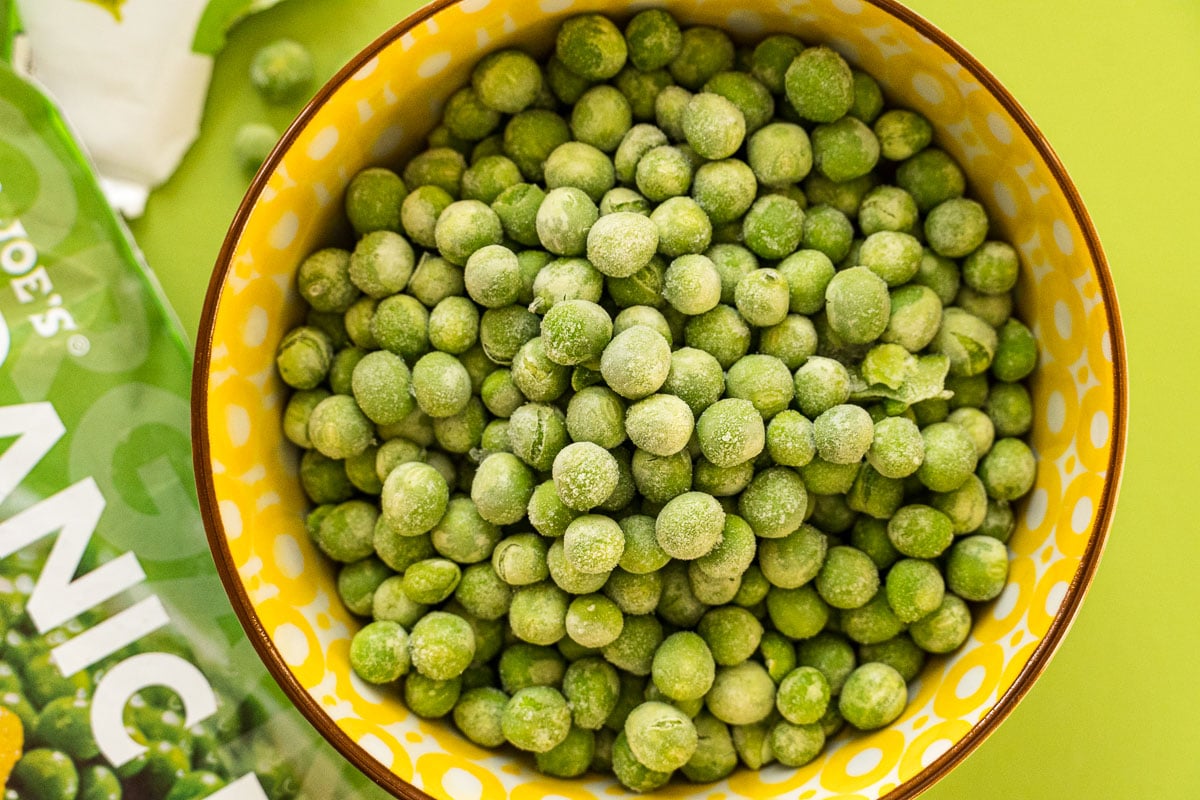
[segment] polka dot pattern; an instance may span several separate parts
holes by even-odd
[[[463,0],[391,39],[341,84],[334,97],[311,113],[261,191],[226,265],[224,292],[211,316],[211,360],[207,385],[208,446],[225,547],[256,615],[297,683],[324,709],[317,727],[335,725],[359,747],[354,757],[371,762],[439,799],[590,800],[622,793],[607,779],[553,780],[534,772],[527,760],[480,750],[442,724],[423,722],[407,712],[395,694],[371,691],[350,678],[347,643],[359,624],[337,600],[334,571],[319,556],[301,524],[306,503],[295,479],[296,455],[278,429],[285,390],[272,370],[275,344],[303,315],[293,275],[303,256],[324,244],[340,213],[339,197],[351,175],[367,165],[399,163],[417,150],[452,88],[463,83],[481,52],[508,45],[544,52],[562,18],[585,11],[619,9],[602,0],[546,0],[516,4]],[[1122,341],[1109,322],[1113,300],[1104,289],[1083,228],[1052,170],[1017,120],[974,74],[908,24],[866,0],[782,0],[745,9],[727,0],[669,0],[664,5],[687,23],[794,33],[807,43],[827,42],[881,81],[892,104],[920,109],[942,133],[938,142],[963,163],[974,195],[987,205],[997,232],[1019,248],[1023,277],[1018,306],[1040,340],[1040,366],[1031,386],[1037,421],[1031,438],[1041,464],[1033,493],[1018,506],[1009,584],[997,600],[976,609],[977,626],[967,644],[949,657],[935,658],[911,687],[911,705],[894,725],[874,733],[838,738],[815,762],[797,771],[775,765],[758,773],[742,771],[711,787],[670,786],[660,796],[768,800],[775,798],[878,800],[944,759],[1018,679],[1063,608],[1073,608],[1089,562],[1102,544],[1106,510],[1112,503],[1109,462],[1124,433],[1117,430]]]

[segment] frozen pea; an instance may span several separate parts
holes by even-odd
[[[315,389],[326,377],[331,367],[334,356],[334,349],[329,336],[319,329],[311,326],[300,326],[289,331],[280,342],[276,355],[276,366],[280,376],[286,384],[296,389],[309,390]]]
[[[1008,319],[999,329],[994,358],[991,367],[993,375],[1001,381],[1020,381],[1031,373],[1037,362],[1037,344],[1029,328],[1016,319]]]
[[[478,397],[471,395],[462,410],[455,414],[445,417],[433,418],[432,425],[435,438],[439,447],[448,453],[465,454],[480,446],[484,431],[487,425],[486,412]]]
[[[757,535],[763,538],[781,538],[795,531],[801,525],[807,505],[807,494],[802,480],[796,472],[786,467],[772,467],[758,473],[739,499],[738,506],[741,515],[751,526]]]
[[[393,575],[391,569],[377,558],[369,557],[343,566],[338,572],[336,585],[339,597],[348,610],[359,616],[369,616],[372,608],[373,594],[382,582]]]
[[[471,81],[480,102],[486,106],[502,113],[515,114],[523,110],[534,102],[542,88],[542,77],[540,68],[533,58],[521,51],[513,49],[505,49],[488,54],[478,62],[472,72]]]
[[[532,184],[516,182],[503,189],[491,202],[491,208],[498,216],[505,234],[519,244],[529,247],[540,245],[540,241],[536,228],[536,215],[546,196],[541,188]]]
[[[570,704],[574,725],[587,730],[599,730],[615,707],[620,690],[620,682],[617,671],[610,665],[597,658],[583,658],[571,663],[562,679],[562,692]]]
[[[418,673],[411,673],[405,678],[404,689],[404,703],[407,708],[419,717],[430,719],[440,718],[451,712],[461,695],[462,681],[459,676],[445,681],[433,679]]]
[[[471,379],[466,369],[458,359],[448,353],[435,351],[422,357],[413,368],[411,381],[416,402],[423,412],[434,418],[449,417],[459,413],[465,408],[472,395]]]
[[[753,531],[745,520],[733,514],[726,514],[720,537],[710,551],[692,562],[692,566],[698,569],[707,577],[718,579],[734,579],[742,576],[755,557],[756,541]]]
[[[859,462],[866,454],[873,442],[874,428],[869,413],[858,405],[842,404],[831,407],[823,412],[814,420],[813,427],[814,440],[819,454],[823,460],[838,464],[851,464]]]
[[[662,577],[662,592],[657,614],[664,622],[677,628],[693,629],[709,607],[696,596],[692,588],[689,566],[682,561],[672,560],[660,573]]]
[[[977,530],[978,534],[990,536],[1006,544],[1015,530],[1016,524],[1015,516],[1008,501],[989,498],[986,513],[983,521]]]
[[[1036,474],[1036,462],[1030,447],[1018,438],[1003,438],[996,441],[989,453],[980,460],[979,475],[991,499],[1008,501],[1015,500],[1027,494],[1032,487]]]
[[[594,204],[615,184],[615,172],[613,163],[607,154],[590,145],[582,142],[567,142],[554,149],[544,163],[544,178],[547,189],[566,188],[575,188],[583,191]]]
[[[820,724],[814,723],[799,725],[786,720],[780,720],[771,727],[769,742],[772,752],[780,764],[791,767],[800,767],[812,761],[823,749],[825,742],[825,732]]]
[[[850,533],[850,544],[867,554],[879,569],[883,571],[895,563],[900,557],[900,553],[892,543],[887,534],[887,521],[864,516],[854,520],[854,526]]]
[[[998,329],[1012,315],[1014,300],[1011,292],[1005,292],[997,294],[984,294],[967,285],[962,285],[959,290],[954,302],[958,306],[983,320],[993,327]]]
[[[965,189],[965,177],[957,162],[946,152],[934,147],[928,147],[900,163],[896,173],[896,183],[913,197],[921,213],[927,213],[940,204],[948,200],[961,197]]]
[[[758,198],[743,218],[742,235],[746,246],[758,256],[770,259],[781,259],[793,252],[799,245],[803,234],[804,210],[797,201],[782,194],[771,193]]]
[[[681,142],[685,138],[682,128],[682,114],[692,96],[691,92],[681,86],[668,86],[660,92],[655,101],[655,122],[658,128],[664,132],[671,142]]]
[[[624,620],[621,609],[609,598],[598,594],[589,594],[574,598],[568,608],[565,620],[567,633],[573,641],[587,648],[600,648],[610,643],[619,636]]]
[[[589,229],[586,241],[586,250],[589,261],[603,274],[618,278],[629,277],[646,266],[658,249],[658,228],[648,217],[632,212],[619,212],[600,217]]]
[[[749,400],[764,420],[769,420],[788,407],[794,395],[794,384],[791,373],[783,362],[771,355],[751,354],[741,358],[730,367],[726,377],[726,395],[731,398]]]
[[[812,422],[795,410],[785,410],[773,417],[767,427],[766,434],[766,447],[773,461],[781,466],[801,467],[810,462],[816,453],[816,444]]]
[[[479,157],[462,175],[462,199],[467,200],[479,200],[490,205],[494,204],[501,194],[510,187],[520,185],[523,178],[515,163],[504,156],[496,154]],[[485,141],[492,142],[498,139],[494,137]],[[493,211],[498,209],[493,205]]]
[[[499,245],[503,237],[503,228],[500,219],[492,209],[479,200],[459,200],[447,207],[438,218],[435,228],[435,238],[438,251],[448,261],[456,265],[465,265],[472,254],[491,245]]]
[[[641,515],[632,515],[622,519],[619,524],[624,536],[624,547],[619,563],[620,567],[627,572],[638,575],[653,573],[662,567],[670,560],[670,556],[661,548],[656,537],[655,521],[652,517]]]
[[[638,70],[655,70],[667,66],[678,54],[682,46],[682,35],[678,24],[670,14],[660,9],[647,9],[635,15],[626,26],[625,31],[629,59]]]
[[[486,457],[477,470],[470,493],[481,517],[494,524],[505,525],[513,524],[525,516],[525,510],[534,489],[534,476],[528,467],[511,453],[495,453]]]
[[[509,694],[534,686],[558,686],[563,682],[566,664],[562,656],[552,648],[518,641],[505,648],[498,659],[498,671],[501,687]]]
[[[812,525],[802,524],[796,530],[781,538],[768,539],[761,542],[758,549],[758,563],[763,575],[772,585],[785,589],[794,589],[805,585],[816,577],[826,559],[829,539]]]
[[[639,399],[655,392],[662,386],[669,372],[671,363],[670,346],[659,333],[650,328],[638,325],[624,331],[614,337],[605,348],[601,356],[601,372],[608,385],[618,394],[628,399]]]
[[[682,631],[668,636],[654,654],[651,673],[655,685],[665,696],[675,700],[692,700],[702,698],[712,686],[715,676],[715,664],[708,646],[700,635],[690,631]]]
[[[785,88],[788,100],[799,115],[805,119],[815,122],[829,123],[843,117],[850,109],[854,101],[853,79],[849,67],[839,54],[825,46],[805,48],[791,63],[785,72]]]
[[[586,91],[575,104],[571,114],[570,125],[575,140],[592,146],[604,152],[614,152],[632,125],[632,112],[629,102],[618,89],[607,85],[598,85]]]
[[[622,184],[634,184],[636,177],[636,172],[643,157],[651,150],[669,144],[666,135],[656,126],[649,124],[637,124],[630,128],[625,134],[614,155],[615,176]]]
[[[280,138],[277,130],[267,123],[248,123],[239,127],[232,142],[232,148],[235,159],[243,171],[249,175],[256,173],[268,157]]]
[[[622,187],[616,187],[606,192],[602,198],[599,207],[601,217],[611,214],[625,212],[638,214],[648,218],[651,210],[651,205],[645,197],[633,189]],[[646,268],[644,267],[636,272],[641,272]]]
[[[552,481],[546,481],[538,486],[531,495],[528,502],[527,511],[530,523],[541,535],[555,538],[565,535],[566,526],[581,513],[566,506],[559,497]]]
[[[888,603],[899,620],[905,623],[913,623],[937,609],[941,604],[945,590],[945,580],[935,563],[925,560],[908,558],[896,562],[889,570],[886,581],[886,594]]]
[[[819,204],[808,209],[804,220],[801,245],[806,249],[822,253],[833,262],[842,262],[849,254],[854,243],[854,228],[848,217],[841,211],[829,205]]]
[[[482,686],[462,693],[453,710],[453,718],[458,729],[471,741],[480,746],[494,748],[501,746],[506,740],[501,723],[504,709],[509,700],[509,696],[497,688]]]
[[[332,395],[318,402],[309,415],[308,434],[314,448],[324,456],[334,459],[342,459],[362,453],[372,441],[374,434],[373,425],[350,395]]]
[[[337,248],[325,248],[310,255],[301,263],[297,275],[298,286],[302,296],[314,310],[326,312],[343,312],[359,297],[360,291],[350,279],[350,252]]]
[[[863,504],[855,502],[853,508],[851,501],[858,490],[864,470],[878,479],[878,475],[868,468],[864,467],[859,469],[848,495],[811,495],[811,509],[808,513],[808,521],[813,525],[832,534],[840,534],[850,529],[860,514],[858,510]],[[903,486],[896,482],[897,494],[889,504],[889,509],[893,503],[898,506],[899,493]]]
[[[790,304],[790,295],[788,283],[781,273],[773,269],[758,269],[740,279],[735,290],[735,299],[738,310],[748,323],[757,327],[768,327],[780,323],[787,315]]]
[[[670,324],[661,311],[650,306],[639,305],[626,308],[621,311],[613,322],[614,335],[637,325],[643,325],[652,328],[662,334],[669,344],[674,344],[674,335]]]
[[[830,610],[810,583],[795,589],[786,589],[772,586],[767,596],[767,611],[776,630],[793,639],[805,639],[813,636],[822,630],[829,620]]]
[[[924,460],[916,475],[926,487],[937,492],[948,492],[958,488],[975,469],[978,459],[973,441],[962,427],[948,421],[926,426],[921,432],[925,453]]]
[[[879,116],[883,108],[884,103],[881,88],[875,79],[866,73],[859,70],[852,70],[854,100],[848,113],[867,124],[872,124]]]
[[[863,198],[879,182],[873,173],[842,182],[834,182],[819,171],[813,170],[803,181],[802,188],[811,206],[828,205],[840,211],[848,218],[853,219],[857,217]]]
[[[965,376],[952,374],[948,375],[945,381],[945,389],[953,394],[948,401],[947,411],[965,407],[969,407],[981,409],[985,406],[990,389],[990,382],[986,374],[981,372],[977,374]]]
[[[589,230],[599,217],[598,209],[583,190],[573,187],[561,187],[550,190],[538,210],[536,220],[537,233],[543,246],[551,252],[560,255],[581,255],[586,251]]]
[[[907,687],[903,678],[894,668],[880,662],[870,662],[860,666],[848,677],[839,697],[839,711],[848,723],[861,730],[873,730],[887,725],[900,716],[907,704]]]
[[[952,523],[948,517],[929,506],[918,504],[912,504],[901,507],[888,523],[888,537],[899,552],[913,558],[936,558],[952,543],[954,535]]]
[[[548,87],[553,97],[563,104],[572,105],[595,81],[589,79],[579,75],[569,69],[557,55],[551,55],[547,61],[543,73],[544,85]],[[555,105],[550,102],[549,106]]]
[[[604,386],[590,386],[577,392],[569,402],[566,417],[567,429],[572,440],[578,442],[592,442],[606,449],[614,448],[626,438],[624,418],[626,405],[616,393]]]
[[[502,579],[490,562],[486,562],[469,565],[463,572],[460,582],[455,591],[454,597],[468,613],[487,621],[499,619],[507,614],[511,603],[512,587]]]
[[[483,519],[472,501],[466,497],[455,497],[448,502],[446,512],[430,532],[434,546],[440,554],[461,564],[472,564],[490,557],[500,537],[499,527]]]
[[[501,369],[487,376],[481,389],[481,399],[490,413],[497,417],[507,419],[525,402],[525,398],[512,380],[511,372],[506,369]]]
[[[740,244],[730,243],[719,243],[711,246],[705,253],[717,269],[721,279],[721,303],[734,304],[737,283],[745,276],[757,270],[759,266],[757,257],[749,250]]]
[[[255,89],[269,102],[276,105],[287,104],[300,98],[306,91],[314,79],[314,66],[311,54],[301,43],[287,39],[279,39],[264,46],[256,52],[250,66],[250,80]]]
[[[720,277],[713,262],[705,256],[697,254],[681,256],[672,261],[664,276],[663,296],[672,306],[682,313],[690,315],[698,315],[710,310],[719,304],[721,290]]]
[[[693,95],[684,110],[681,119],[682,128],[687,141],[701,157],[712,160],[727,158],[739,149],[745,136],[747,127],[745,117],[736,105],[721,95],[706,91]]]
[[[880,474],[890,478],[905,478],[917,471],[924,458],[924,441],[916,424],[905,417],[887,417],[874,424],[873,438],[867,457],[869,462]]]
[[[746,662],[758,648],[764,631],[762,625],[749,610],[733,605],[726,605],[706,611],[696,627],[696,631],[705,641],[716,664],[722,666],[732,666]]]
[[[630,713],[625,722],[624,731],[634,758],[650,769],[668,773],[686,764],[695,752],[698,742],[698,735],[690,718],[677,708],[662,702],[651,701],[641,704]]]
[[[788,370],[796,370],[806,362],[816,351],[818,342],[815,328],[808,318],[797,314],[789,314],[778,324],[761,331],[759,342],[759,352],[764,355],[772,356],[780,360]]]
[[[289,399],[285,408],[283,423],[283,429],[286,437],[297,446],[304,448],[311,448],[312,444],[308,434],[308,421],[312,411],[321,401],[330,396],[330,392],[322,388],[297,391]]]
[[[821,671],[811,666],[801,666],[790,671],[782,680],[777,691],[776,706],[785,719],[796,725],[807,725],[818,722],[824,715],[828,707],[832,694],[829,682]]]
[[[491,565],[496,574],[505,584],[516,587],[530,585],[543,581],[549,576],[547,564],[547,542],[533,533],[523,533],[507,537],[497,544],[491,554]]]
[[[446,612],[434,611],[421,618],[413,627],[409,636],[409,647],[413,668],[423,675],[436,680],[450,680],[462,674],[474,657],[476,646],[475,636],[470,624],[460,616]]]
[[[555,44],[555,55],[570,71],[590,81],[606,80],[616,75],[624,65],[628,53],[625,39],[620,30],[608,19],[598,14],[585,14],[567,19],[559,29]]]
[[[689,560],[701,557],[713,549],[721,537],[725,522],[725,512],[713,497],[700,492],[686,492],[668,501],[658,516],[655,525],[656,538],[663,551],[674,558]]]
[[[703,86],[704,93],[716,94],[731,102],[741,113],[745,122],[745,130],[747,135],[754,133],[774,117],[775,103],[769,90],[748,72],[734,71],[725,71],[711,77]]]
[[[379,301],[374,298],[366,296],[360,298],[348,308],[343,317],[346,333],[355,347],[372,350],[377,349],[379,346],[369,328]]]
[[[698,349],[708,353],[714,357],[723,369],[730,367],[749,350],[751,339],[751,329],[735,308],[728,305],[719,305],[709,311],[688,320],[685,330],[685,341],[688,347]]]
[[[806,487],[811,495],[839,495],[850,491],[861,467],[860,463],[838,464],[826,461],[818,456],[800,469]]]
[[[696,567],[694,561],[688,565],[688,578],[692,593],[699,602],[707,606],[720,606],[731,602],[740,588],[741,581],[740,576],[726,578],[711,575]]]
[[[691,781],[697,783],[708,783],[722,779],[732,773],[739,760],[728,727],[710,714],[701,711],[693,720],[698,736],[698,744],[695,753],[681,769],[684,775]]]
[[[465,290],[462,268],[449,262],[443,258],[426,253],[419,261],[410,278],[407,288],[407,294],[398,297],[405,297],[410,301],[414,298],[426,307],[433,307],[446,297],[462,295]],[[397,296],[384,298],[381,304],[397,301]]]
[[[610,644],[602,649],[603,656],[609,662],[620,669],[638,676],[645,676],[651,673],[653,657],[663,639],[662,625],[654,614],[627,616],[620,636]]]
[[[871,129],[854,117],[845,116],[834,122],[817,126],[812,133],[811,140],[814,167],[833,182],[843,182],[867,175],[875,166],[880,154],[879,143]]]
[[[538,583],[517,588],[514,592],[509,612],[509,623],[513,633],[517,638],[533,644],[552,645],[566,635],[566,618],[568,606],[568,594],[549,580]]]
[[[544,753],[537,753],[535,759],[538,770],[544,774],[560,778],[573,778],[581,775],[588,770],[594,758],[595,736],[593,731],[576,727],[572,727],[567,736],[562,742]]]
[[[874,131],[879,140],[883,157],[893,161],[904,161],[927,147],[932,140],[933,130],[928,120],[917,112],[905,109],[892,109],[879,116],[874,123]]]
[[[601,299],[604,285],[604,276],[593,267],[585,258],[559,258],[548,263],[539,271],[532,285],[534,299],[530,307],[532,311],[542,314],[546,313],[555,303],[570,299],[582,299],[597,302]]]
[[[404,592],[412,602],[427,605],[431,605],[442,602],[452,594],[457,586],[461,577],[460,567],[451,560],[432,558],[419,561],[407,567],[402,579]]]
[[[654,120],[657,95],[665,88],[674,85],[674,80],[665,69],[642,71],[631,65],[626,65],[614,80],[614,84],[629,103],[634,121],[644,122]]]
[[[635,450],[631,463],[631,471],[637,491],[650,503],[664,503],[688,490],[692,486],[693,473],[691,456],[686,449],[670,456],[660,457],[641,450]]]
[[[776,688],[765,668],[752,660],[736,665],[722,667],[717,670],[713,685],[705,699],[707,707],[714,717],[730,725],[749,725],[767,718],[774,709]]]
[[[622,785],[636,792],[650,792],[665,785],[671,779],[671,772],[656,771],[642,764],[635,756],[629,746],[626,733],[622,730],[615,739],[612,746],[611,766],[614,775]]]
[[[331,364],[328,377],[329,386],[334,394],[351,395],[353,391],[352,380],[353,371],[357,364],[366,354],[366,350],[357,346],[353,346],[342,349],[335,355]]]
[[[891,309],[887,328],[880,337],[882,342],[899,344],[910,352],[915,353],[925,348],[935,337],[941,324],[942,304],[934,291],[926,286],[915,284],[910,284],[892,291],[890,303]]]
[[[724,160],[705,163],[696,170],[692,186],[692,196],[714,224],[730,223],[739,219],[750,207],[756,197],[757,185],[754,173],[743,161],[730,158]]]
[[[935,654],[949,653],[961,646],[970,633],[972,621],[970,610],[965,602],[954,594],[946,592],[939,607],[910,626],[909,633],[915,643],[924,651]]]
[[[586,300],[573,299],[556,303],[544,316],[541,323],[541,335],[546,354],[551,360],[563,365],[573,365],[593,361],[599,357],[611,339],[613,330],[612,322],[607,312],[598,305]]]
[[[841,338],[850,344],[864,344],[877,339],[886,329],[890,313],[890,300],[886,283],[867,267],[854,267],[834,274],[826,289],[826,311],[830,327]]]
[[[650,202],[660,202],[673,197],[685,195],[691,187],[695,171],[692,161],[681,148],[664,144],[650,149],[641,156],[637,162],[634,173],[637,188]]]
[[[509,438],[513,453],[536,470],[543,471],[550,469],[555,456],[569,441],[564,416],[557,408],[544,404],[526,403],[512,413]]]
[[[553,460],[553,475],[555,487],[563,503],[572,508],[585,511],[603,502],[616,488],[618,480],[618,468],[616,460],[609,451],[591,442],[575,442],[562,449]]]
[[[808,135],[800,126],[785,122],[773,122],[754,132],[748,143],[747,154],[749,165],[759,182],[766,186],[782,186],[798,183],[808,174],[812,167],[812,151]]]
[[[920,242],[914,237],[906,233],[891,231],[879,231],[868,235],[860,247],[858,261],[862,265],[868,267],[891,287],[896,287],[907,282],[917,273],[923,253]]]
[[[468,142],[476,142],[489,136],[500,124],[502,117],[500,112],[485,105],[474,88],[468,86],[460,89],[451,95],[444,108],[442,121],[452,135]]]
[[[592,575],[609,573],[619,562],[624,549],[625,535],[619,525],[609,517],[593,514],[587,514],[577,518],[568,525],[563,538],[564,556],[570,565],[581,572]],[[598,647],[603,645],[588,645]]]
[[[945,493],[933,493],[929,501],[932,506],[946,515],[951,521],[956,534],[963,534],[975,531],[982,525],[987,512],[988,499],[984,485],[978,477],[971,475],[958,489]]]
[[[605,595],[614,602],[624,614],[640,614],[653,613],[657,607],[662,593],[662,576],[657,572],[638,574],[632,573],[618,567],[609,576],[603,590]]]
[[[466,161],[462,154],[448,147],[432,147],[412,158],[404,169],[403,179],[407,186],[417,187],[429,185],[439,188],[453,199],[457,199],[459,195],[461,178],[467,167]]]
[[[696,430],[701,450],[709,461],[720,467],[732,467],[750,460],[759,454],[765,445],[765,429],[762,418],[752,402],[746,399],[728,398],[715,402],[704,410],[696,424]]]
[[[656,394],[632,404],[625,413],[625,429],[632,443],[642,450],[661,457],[669,456],[683,450],[692,434],[694,419],[687,402],[671,394]]]
[[[536,337],[523,344],[514,357],[511,366],[511,374],[516,387],[530,400],[536,402],[551,402],[559,398],[567,389],[570,381],[570,372],[568,368],[549,359],[545,352],[544,343],[541,337]]]
[[[531,182],[541,182],[544,178],[544,162],[558,146],[570,141],[570,130],[566,120],[552,111],[541,109],[528,109],[517,114],[506,124],[503,136],[503,153],[517,165],[525,179]]]
[[[953,303],[959,291],[961,280],[960,268],[953,260],[938,255],[926,247],[916,274],[913,279],[913,284],[924,286],[934,291],[943,306]]]
[[[654,209],[649,219],[658,227],[659,239],[658,252],[669,258],[702,253],[711,243],[712,223],[701,207],[690,197],[671,197]],[[701,298],[691,302],[678,298],[689,307],[701,307],[710,302],[711,294],[708,281],[704,281]],[[717,300],[719,300],[720,284],[719,275],[715,275]],[[668,284],[664,281],[664,296]]]
[[[763,720],[753,724],[731,726],[731,736],[736,752],[741,760],[748,768],[757,770],[775,761],[775,757],[770,744],[770,733],[773,726],[769,717]]]
[[[566,700],[558,690],[547,686],[532,686],[518,690],[513,694],[504,709],[501,719],[501,726],[506,739],[519,749],[536,753],[545,753],[563,742],[571,731],[571,712]]]
[[[350,181],[344,197],[344,207],[351,225],[360,236],[377,231],[397,232],[401,227],[401,205],[408,191],[402,179],[387,168],[374,167],[359,171]]]
[[[987,213],[980,204],[973,200],[955,197],[938,204],[927,213],[924,223],[924,231],[930,247],[938,254],[950,258],[958,258],[967,255],[984,243],[988,228]]]
[[[822,632],[813,637],[800,642],[797,648],[797,661],[801,668],[809,667],[817,669],[825,678],[829,685],[831,694],[835,696],[840,693],[846,679],[856,666],[855,650],[843,635],[831,632]]]
[[[1033,418],[1032,398],[1024,385],[1017,383],[998,383],[991,387],[985,407],[986,412],[994,427],[995,435],[1001,437],[1013,437],[1025,435],[1032,426]]]
[[[733,67],[735,52],[734,44],[724,32],[712,27],[696,26],[683,31],[681,39],[681,46],[678,53],[668,66],[672,75],[681,86],[693,91],[699,90],[706,82],[714,76]]]
[[[962,426],[974,443],[977,456],[981,458],[990,450],[997,434],[997,429],[988,414],[978,408],[968,407],[961,407],[950,413],[946,420]]]
[[[803,43],[792,35],[777,34],[766,37],[756,44],[751,57],[751,73],[773,94],[783,94],[786,71],[793,61],[804,49]]]
[[[918,210],[912,196],[902,189],[888,185],[881,185],[870,190],[863,199],[858,212],[859,229],[867,236],[880,231],[895,231],[906,232],[911,231],[917,222]]]
[[[828,256],[817,250],[806,249],[795,252],[783,259],[776,268],[783,277],[789,287],[790,311],[799,314],[814,314],[824,307],[826,289],[835,272],[833,264]]]
[[[926,661],[926,654],[912,640],[910,636],[902,634],[885,641],[866,645],[860,647],[861,660],[865,663],[872,662],[880,662],[886,664],[896,670],[906,682],[914,680],[920,673]]]

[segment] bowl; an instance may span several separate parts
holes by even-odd
[[[306,501],[298,485],[296,449],[285,440],[278,424],[287,392],[272,367],[276,343],[302,316],[294,274],[304,255],[344,235],[340,199],[348,180],[363,166],[397,163],[417,150],[450,92],[468,78],[471,65],[485,52],[516,44],[544,54],[560,21],[587,10],[629,17],[641,2],[439,0],[395,26],[345,66],[303,111],[257,176],[231,225],[209,287],[197,347],[193,392],[194,455],[201,508],[218,569],[242,623],[269,670],[301,712],[350,761],[399,798],[594,799],[621,793],[612,780],[592,775],[568,782],[541,776],[524,757],[478,749],[446,724],[419,721],[393,694],[365,685],[349,669],[348,643],[358,623],[338,600],[333,572],[303,530]],[[898,722],[873,733],[841,734],[814,762],[801,769],[742,770],[712,786],[667,786],[662,797],[909,799],[933,784],[995,729],[1030,688],[1065,635],[1096,570],[1117,498],[1126,429],[1126,369],[1120,316],[1109,270],[1080,197],[1045,139],[1013,98],[981,64],[934,27],[892,0],[779,0],[744,4],[712,0],[670,0],[663,4],[684,23],[716,25],[744,37],[782,31],[831,46],[879,80],[891,102],[923,111],[936,126],[938,142],[962,163],[973,195],[987,206],[994,226],[1023,256],[1019,308],[1039,340],[1040,366],[1030,384],[1036,413],[1031,442],[1039,457],[1038,482],[1019,507],[1008,586],[996,600],[980,609],[969,642],[948,657],[933,658],[910,688],[910,704]]]

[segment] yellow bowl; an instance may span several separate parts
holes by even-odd
[[[587,10],[628,16],[644,3],[570,0],[506,3],[495,0],[441,0],[403,21],[367,48],[322,89],[287,133],[251,187],[230,229],[210,284],[197,349],[193,396],[194,453],[201,505],[217,565],[247,632],[273,675],[302,712],[352,762],[399,797],[596,799],[618,793],[611,779],[593,776],[565,782],[537,774],[527,759],[478,749],[445,724],[419,720],[392,694],[365,685],[350,674],[347,642],[359,624],[338,601],[333,571],[305,535],[302,520],[307,505],[297,482],[297,451],[281,436],[280,417],[286,393],[272,366],[276,343],[303,315],[293,276],[306,253],[339,240],[342,193],[350,177],[366,165],[397,164],[417,151],[451,90],[467,81],[472,64],[485,52],[514,44],[545,53],[561,20]],[[911,687],[909,708],[897,722],[880,732],[839,736],[816,761],[801,769],[740,770],[720,784],[669,786],[658,794],[674,798],[911,798],[935,782],[986,737],[1029,689],[1066,633],[1097,566],[1115,504],[1123,455],[1127,406],[1124,344],[1113,285],[1095,232],[1072,183],[1034,124],[987,70],[941,32],[892,0],[777,0],[745,4],[719,0],[667,0],[664,5],[685,23],[715,25],[747,37],[781,31],[829,44],[880,81],[891,104],[919,109],[934,122],[940,144],[962,163],[973,195],[987,206],[997,232],[1018,247],[1023,260],[1019,309],[1039,340],[1041,361],[1031,385],[1036,415],[1031,441],[1040,459],[1036,486],[1019,508],[1008,588],[979,612],[969,642],[949,657],[934,658]]]

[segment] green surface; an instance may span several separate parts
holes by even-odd
[[[1129,352],[1132,412],[1124,488],[1104,559],[1074,627],[1042,678],[998,731],[924,798],[932,799],[1200,797],[1200,736],[1195,609],[1200,605],[1200,584],[1193,575],[1200,558],[1200,526],[1184,512],[1195,495],[1191,455],[1200,450],[1200,434],[1190,421],[1199,384],[1195,324],[1200,278],[1189,243],[1199,216],[1200,161],[1194,146],[1200,111],[1193,89],[1200,73],[1200,5],[1194,0],[1054,0],[1004,0],[988,3],[953,0],[911,0],[910,5],[964,45],[1012,91],[1051,141],[1076,183],[1101,235],[1120,296]],[[292,0],[237,27],[217,64],[203,135],[174,179],[152,197],[146,216],[132,227],[189,330],[195,332],[210,268],[246,184],[231,162],[230,141],[240,123],[264,118],[282,127],[288,112],[267,113],[250,89],[245,70],[256,47],[279,35],[293,36],[313,48],[322,77],[417,4],[411,0]]]

